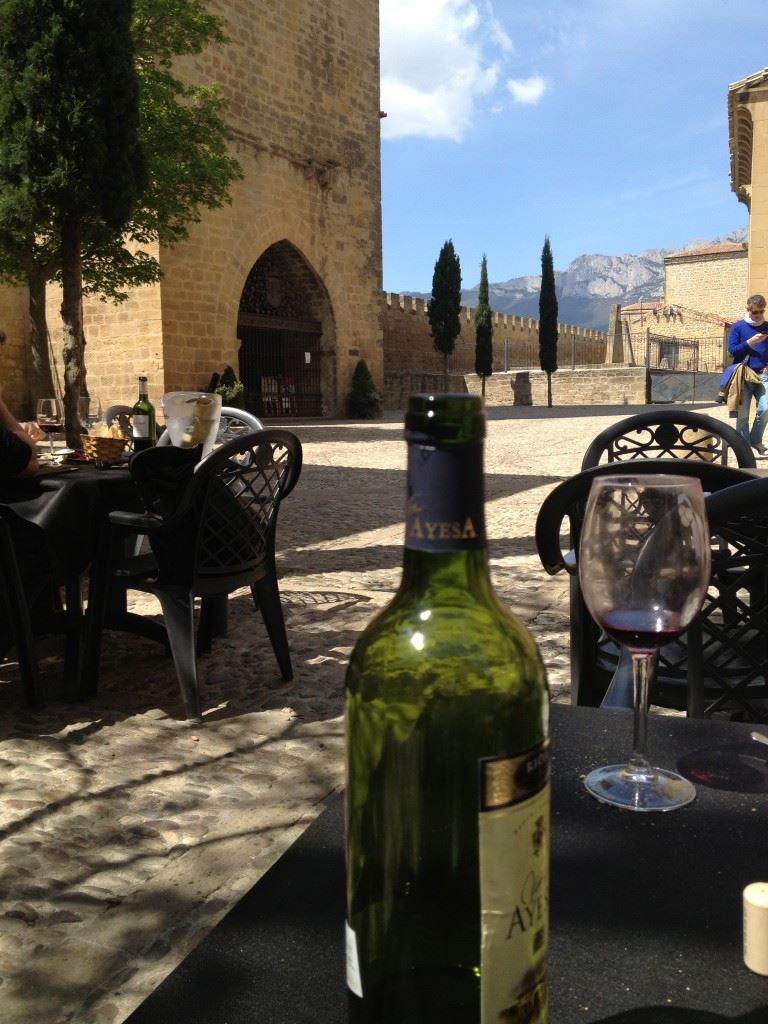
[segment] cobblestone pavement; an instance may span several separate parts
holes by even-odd
[[[0,665],[0,1016],[4,1024],[119,1024],[269,867],[321,809],[323,800],[342,784],[341,698],[345,663],[359,630],[391,595],[400,575],[405,457],[401,415],[372,423],[300,422],[292,425],[304,444],[304,471],[295,492],[284,504],[278,530],[279,570],[296,678],[282,685],[261,621],[244,591],[230,599],[231,635],[200,661],[205,724],[194,730],[183,722],[173,666],[149,640],[107,633],[100,695],[86,705],[69,706],[57,698],[61,666],[53,656],[44,663],[50,702],[41,714],[23,711],[15,665]],[[541,500],[558,481],[578,470],[583,451],[596,433],[634,407],[588,409],[490,409],[486,452],[488,533],[493,578],[500,595],[533,631],[548,667],[553,700],[568,699],[567,580],[546,577],[535,554],[534,521]],[[133,607],[152,614],[151,599],[143,597]]]

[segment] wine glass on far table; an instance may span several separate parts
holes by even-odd
[[[587,505],[579,549],[579,580],[587,608],[606,634],[628,649],[632,664],[634,699],[634,748],[627,764],[602,767],[591,772],[584,781],[589,792],[602,801],[637,811],[664,811],[687,805],[695,796],[694,785],[674,771],[652,766],[646,755],[647,703],[658,649],[685,631],[699,612],[710,579],[710,540],[702,491],[699,479],[655,474],[647,476],[606,476],[593,481]]]
[[[62,431],[63,425],[63,407],[60,399],[54,398],[38,399],[36,410],[36,421],[41,430],[48,436],[51,458],[54,454],[53,435]]]
[[[78,400],[78,419],[84,433],[89,433],[95,424],[101,421],[103,417],[102,408],[100,400],[97,396],[81,396]]]

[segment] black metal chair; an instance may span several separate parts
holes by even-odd
[[[711,417],[681,408],[651,410],[620,420],[596,436],[585,453],[581,468],[586,470],[605,462],[614,463],[643,459],[674,458],[682,460],[699,460],[726,464],[731,450],[739,467],[753,468],[757,465],[751,446],[729,425]]]
[[[180,488],[169,487],[167,472],[159,471],[186,450],[170,446],[149,449],[133,457],[130,469],[148,511],[144,515],[117,511],[110,514],[112,555],[96,568],[94,608],[89,610],[86,646],[87,670],[92,692],[98,675],[99,651],[108,584],[123,535],[138,532],[148,536],[156,562],[156,571],[130,576],[130,561],[121,565],[119,585],[154,593],[159,599],[188,720],[200,722],[200,701],[197,677],[194,626],[194,598],[202,599],[196,652],[208,652],[215,629],[215,599],[249,585],[255,606],[260,610],[284,680],[292,679],[292,668],[279,591],[275,560],[275,535],[280,502],[291,492],[301,474],[302,450],[298,438],[288,430],[268,429],[227,442],[194,467],[188,482]]]
[[[573,704],[625,706],[630,703],[629,662],[625,659],[619,672],[620,647],[600,630],[587,609],[582,596],[577,573],[577,555],[583,516],[592,481],[595,477],[620,474],[623,470],[608,462],[584,471],[559,484],[545,499],[539,511],[536,524],[536,545],[543,567],[552,575],[564,570],[570,573],[571,694]],[[740,606],[732,591],[737,585],[726,543],[713,546],[714,558],[710,596],[702,614],[684,636],[662,648],[651,701],[657,705],[686,710],[693,716],[720,710],[725,702],[719,701],[733,681],[722,676],[711,637],[718,636],[724,608],[726,617],[732,616],[729,605]],[[638,459],[625,472],[633,477],[660,473],[698,477],[711,502],[725,489],[755,481],[752,475],[740,469],[697,459]],[[757,693],[749,678],[739,692],[750,686],[750,697]],[[740,684],[743,677],[741,673],[733,678]],[[721,532],[718,518],[717,533]]]

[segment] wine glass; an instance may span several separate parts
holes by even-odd
[[[78,420],[84,433],[89,433],[95,424],[102,420],[103,416],[101,403],[99,397],[91,395],[92,396],[80,396],[78,400]]]
[[[605,802],[638,811],[667,810],[683,806],[695,798],[694,785],[675,772],[652,766],[646,755],[647,711],[648,695],[659,648],[685,631],[700,610],[710,578],[710,541],[700,480],[693,478],[656,474],[645,476],[607,476],[593,480],[587,504],[579,551],[579,580],[587,608],[606,634],[627,648],[631,659],[634,696],[634,748],[628,764],[597,768],[584,781],[590,793]]]
[[[40,429],[47,435],[50,448],[50,457],[54,456],[53,435],[62,431],[63,423],[63,410],[61,400],[57,398],[46,398],[37,400],[36,415],[36,421]]]

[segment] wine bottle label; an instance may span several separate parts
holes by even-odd
[[[408,457],[408,479],[406,505],[406,527],[405,546],[410,549],[437,552],[445,552],[484,547],[486,542],[484,516],[482,459],[480,445],[469,445],[448,449],[439,449],[410,443]]]
[[[516,756],[484,759],[480,766],[479,850],[481,902],[481,1024],[496,1024],[500,1021],[524,1021],[528,1024],[546,1024],[547,1014],[546,955],[548,939],[549,844],[549,749],[546,741]]]
[[[360,998],[363,998],[362,983],[359,964],[356,936],[354,931],[348,923],[345,923],[346,949],[346,976],[348,988],[356,995]]]
[[[145,414],[134,414],[132,416],[132,430],[134,438],[148,438],[150,429],[149,422],[149,416]]]

